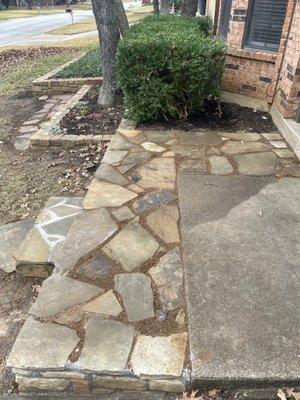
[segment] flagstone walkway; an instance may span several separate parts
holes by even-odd
[[[44,390],[99,394],[121,389],[127,390],[181,392],[189,385],[191,369],[186,318],[185,281],[179,225],[177,178],[179,173],[192,173],[225,175],[278,176],[299,175],[299,167],[292,151],[277,132],[272,134],[207,132],[139,131],[124,122],[113,138],[83,202],[83,209],[71,214],[72,221],[56,218],[49,234],[56,241],[46,248],[45,264],[54,264],[53,273],[45,281],[11,352],[7,365],[12,368],[21,391]],[[41,267],[45,271],[43,261],[31,262],[39,245],[32,245],[30,256],[28,251],[34,231],[40,234],[38,241],[48,241],[41,234],[47,228],[47,219],[38,221],[16,253],[19,265],[27,263],[27,273],[38,274]],[[63,204],[51,204],[60,213],[67,210]]]

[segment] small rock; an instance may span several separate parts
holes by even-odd
[[[178,313],[175,319],[175,321],[180,327],[184,326],[185,322],[185,312],[182,308]]]

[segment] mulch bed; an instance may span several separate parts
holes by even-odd
[[[218,130],[226,132],[236,132],[241,131],[262,133],[273,132],[278,130],[274,124],[271,117],[267,112],[255,111],[251,108],[238,106],[238,105],[226,103],[221,103],[220,106],[215,103],[207,104],[203,112],[189,117],[188,119],[161,121],[150,124],[144,124],[140,127],[144,129],[157,130],[170,130],[170,129],[187,131],[200,130],[204,129],[209,130]]]
[[[64,134],[81,135],[101,135],[114,134],[120,123],[124,113],[125,108],[122,104],[122,100],[121,95],[117,101],[117,105],[106,107],[97,104],[97,100],[99,95],[99,87],[95,85],[83,98],[77,106],[76,106],[61,120],[60,125],[64,132]]]
[[[24,49],[14,49],[6,50],[0,53],[0,68],[1,72],[5,72],[11,68],[17,66],[26,61],[29,60],[37,59],[42,57],[49,56],[61,53],[62,49],[53,47],[31,47]],[[73,50],[65,48],[64,51]]]

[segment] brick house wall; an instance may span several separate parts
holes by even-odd
[[[273,102],[285,118],[293,118],[299,106],[300,97],[300,0],[289,0],[287,6],[286,14],[279,48],[277,53],[272,52],[244,49],[244,39],[247,13],[249,4],[249,0],[233,0],[231,10],[228,34],[227,36],[228,48],[226,60],[226,69],[223,78],[223,89],[227,91],[234,92],[260,99],[272,104]],[[220,0],[220,13],[222,9],[222,1],[228,0]]]

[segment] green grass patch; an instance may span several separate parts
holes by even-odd
[[[96,77],[101,77],[101,70],[100,49],[96,48],[88,51],[85,55],[73,63],[63,69],[57,76],[59,78],[75,78]]]
[[[35,79],[49,72],[53,69],[71,60],[77,54],[73,52],[62,52],[61,54],[57,54],[49,56],[34,60],[29,60],[1,75],[0,86],[0,95],[9,95],[17,93],[21,89],[27,86]]]

